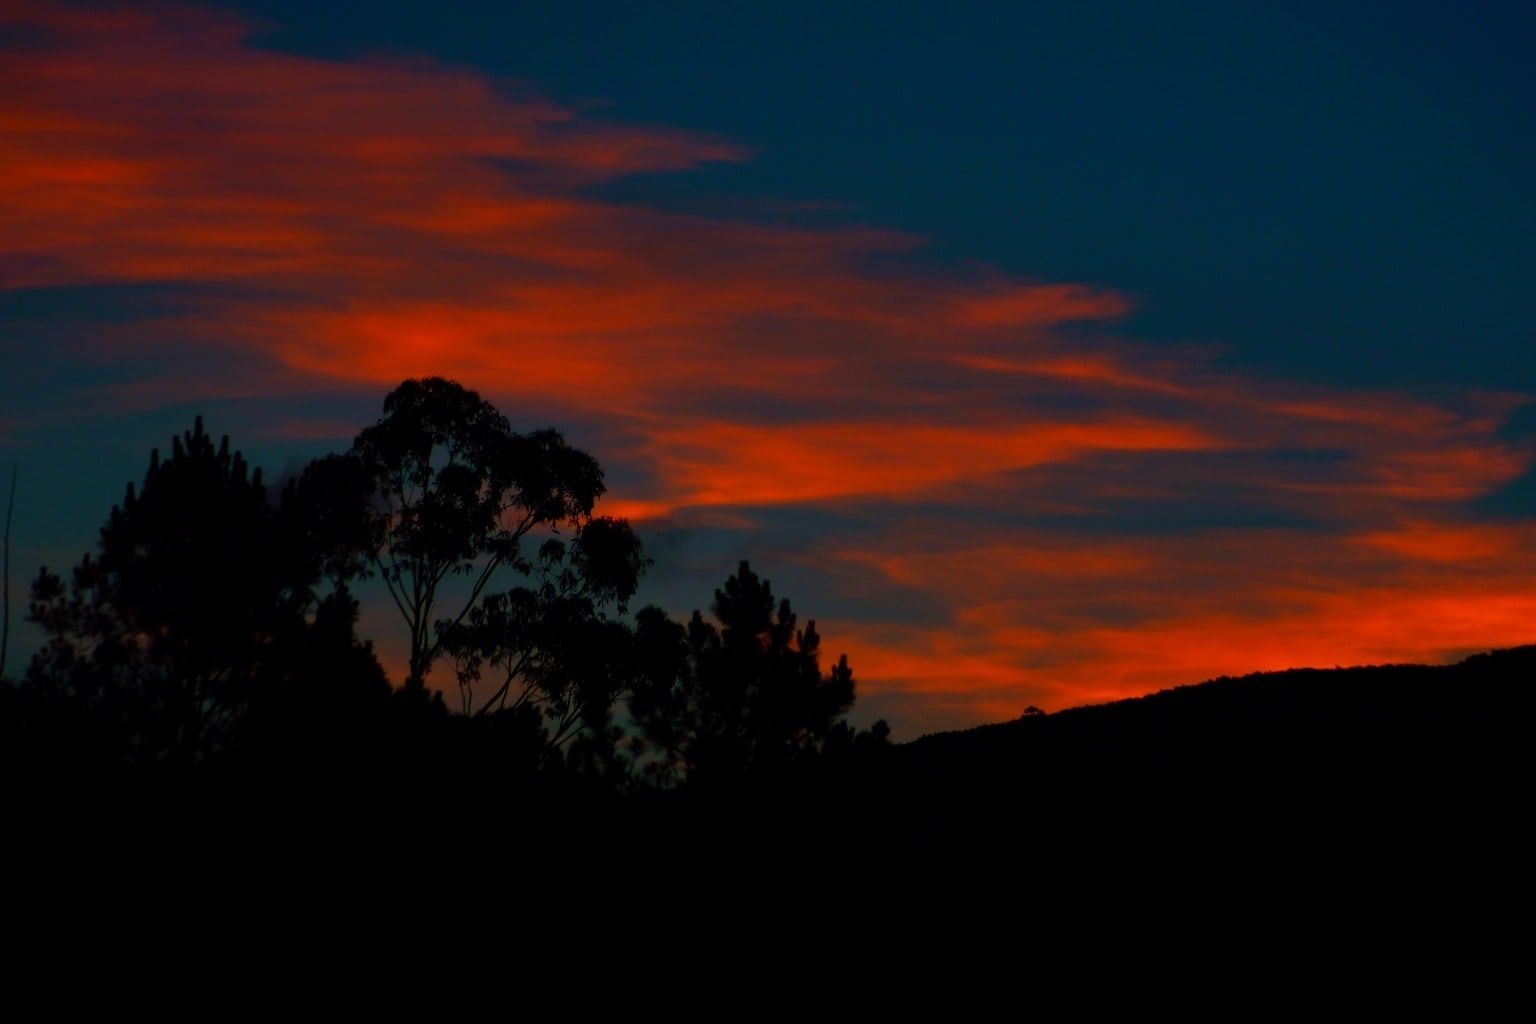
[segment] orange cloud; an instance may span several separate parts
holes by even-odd
[[[694,423],[675,431],[657,431],[653,451],[660,480],[680,505],[756,505],[834,501],[859,497],[919,497],[943,486],[973,478],[1013,472],[1049,462],[1070,460],[1097,451],[1149,452],[1205,449],[1220,443],[1195,429],[1129,418],[1106,422],[935,424],[884,421],[867,423],[836,422],[752,425]]]
[[[1047,326],[1070,320],[1102,321],[1122,317],[1130,311],[1130,302],[1123,296],[1094,290],[1077,285],[1012,286],[1006,284],[986,294],[962,297],[955,302],[951,319],[962,324],[988,327]]]
[[[1518,565],[1524,552],[1526,562],[1536,561],[1528,554],[1536,549],[1536,530],[1508,525],[1439,523],[1419,520],[1407,522],[1390,529],[1367,532],[1357,537],[1360,543],[1375,546],[1417,562],[1438,564],[1467,565],[1501,558]]]

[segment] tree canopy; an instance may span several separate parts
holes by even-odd
[[[137,761],[199,761],[238,741],[238,726],[255,701],[325,655],[327,642],[368,669],[374,658],[352,635],[355,607],[344,591],[318,601],[319,563],[307,545],[293,506],[271,505],[259,469],[253,472],[225,437],[216,447],[198,417],[192,430],[173,440],[171,456],[163,461],[155,449],[141,489],[131,484],[101,530],[97,554],[85,556],[68,583],[44,567],[33,585],[29,617],[42,627],[47,641],[28,669],[29,684],[58,691],[120,737],[128,757]],[[326,628],[312,632],[317,615]]]
[[[855,696],[847,657],[823,673],[815,622],[804,623],[745,562],[714,596],[711,623],[697,611],[686,625],[652,606],[629,617],[628,606],[650,561],[628,522],[593,514],[605,486],[598,462],[548,429],[520,435],[491,404],[451,380],[406,380],[385,399],[382,419],[359,433],[348,452],[319,459],[275,498],[226,438],[216,445],[199,419],[163,460],[153,451],[145,478],[112,509],[97,546],[66,580],[44,568],[33,585],[29,616],[46,634],[24,683],[29,706],[56,705],[103,736],[114,757],[135,764],[316,764],[321,751],[349,751],[332,762],[382,757],[416,765],[418,780],[484,772],[598,780],[607,788],[768,778],[849,744],[854,734],[843,719]],[[394,696],[370,644],[357,639],[359,598],[387,601],[401,617],[409,640],[408,675]],[[451,663],[460,698],[456,717],[425,686],[438,660]]]
[[[405,381],[385,398],[381,420],[360,432],[347,453],[316,462],[305,475],[302,488],[314,513],[312,520],[331,571],[341,579],[380,578],[410,635],[407,687],[420,687],[451,641],[466,642],[469,632],[481,639],[496,609],[483,603],[493,578],[504,568],[523,576],[552,574],[566,584],[560,590],[622,601],[632,595],[644,566],[637,541],[622,522],[593,518],[593,506],[605,490],[601,467],[592,456],[567,444],[555,429],[518,434],[492,404],[457,383],[440,378]],[[539,531],[574,535],[572,549],[525,551],[524,540]],[[461,576],[465,585],[455,592],[451,580]]]

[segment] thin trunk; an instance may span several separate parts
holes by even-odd
[[[3,538],[3,568],[0,568],[0,576],[3,576],[3,612],[0,612],[0,625],[0,680],[4,680],[10,628],[10,588],[9,584],[10,542],[18,466],[14,463]]]

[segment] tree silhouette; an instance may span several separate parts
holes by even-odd
[[[721,780],[772,773],[817,754],[832,737],[841,741],[848,728],[840,721],[855,699],[854,680],[845,655],[826,675],[819,668],[820,639],[813,620],[801,631],[788,600],[775,601],[769,582],[757,576],[745,560],[716,596],[711,609],[718,627],[696,611],[685,629],[653,608],[642,611],[637,622],[637,680],[629,712],[643,738],[651,777],[660,780],[675,774],[696,780]]]
[[[546,752],[560,747],[585,725],[603,720],[622,686],[622,667],[614,662],[626,648],[627,632],[610,618],[633,594],[646,564],[639,541],[626,522],[591,515],[605,489],[601,467],[589,454],[568,445],[556,430],[517,434],[493,405],[451,380],[406,380],[385,399],[383,418],[360,433],[348,453],[313,464],[302,481],[312,528],[331,572],[344,580],[375,575],[382,580],[411,638],[407,691],[424,692],[424,680],[439,657],[453,658],[466,716],[523,716],[545,736]],[[525,584],[500,593],[489,587],[502,569],[517,574]],[[475,689],[489,677],[490,693]]]
[[[320,563],[306,546],[294,514],[271,506],[258,468],[254,473],[225,437],[216,448],[199,416],[192,431],[174,439],[171,457],[163,461],[155,449],[141,489],[130,486],[102,529],[96,556],[87,555],[66,582],[43,567],[33,586],[29,618],[43,628],[47,640],[28,668],[28,686],[52,691],[116,735],[124,756],[135,762],[197,763],[228,749],[237,740],[238,726],[265,686],[303,674],[305,664],[324,646],[310,632]],[[343,592],[323,611],[324,636],[356,664],[375,665],[370,651],[357,644],[351,629],[350,600]]]

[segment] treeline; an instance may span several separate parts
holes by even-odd
[[[650,559],[629,523],[594,513],[605,486],[600,463],[550,430],[519,434],[490,403],[450,380],[408,380],[385,398],[382,418],[359,433],[349,451],[314,461],[276,493],[225,439],[216,444],[199,419],[110,512],[96,548],[66,577],[44,568],[32,585],[28,617],[46,637],[18,685],[0,687],[4,746],[11,778],[214,779],[257,786],[449,794],[574,792],[610,797],[672,790],[711,791],[782,785],[845,770],[889,747],[885,724],[860,733],[845,721],[856,690],[846,658],[823,670],[819,635],[745,563],[715,593],[709,610],[682,622],[653,605],[629,612]],[[370,642],[358,636],[359,598],[388,602],[408,643],[407,678],[392,686]]]

